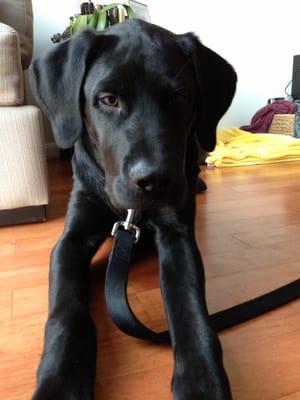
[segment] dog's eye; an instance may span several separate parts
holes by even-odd
[[[182,94],[179,94],[175,96],[174,101],[176,103],[182,103],[186,101],[187,98],[188,97]]]
[[[187,92],[188,91],[180,91],[176,93],[172,96],[172,97],[169,102],[171,104],[182,104],[188,101],[189,96]]]
[[[100,101],[107,106],[112,107],[117,107],[119,106],[119,102],[117,97],[113,95],[105,95],[107,96],[100,97]]]

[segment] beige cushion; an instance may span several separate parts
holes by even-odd
[[[22,70],[20,54],[19,39],[17,32],[12,28],[4,24],[0,23],[0,106],[7,105],[18,105],[23,104],[24,98],[23,70]]]
[[[33,36],[33,26],[32,5],[31,0],[0,0],[0,22],[2,22],[13,27],[19,34],[20,38],[21,50],[21,57],[23,68],[24,69],[28,68],[32,58]]]
[[[48,203],[47,174],[45,151],[43,139],[43,131],[41,113],[39,109],[33,106],[21,106],[16,107],[0,107],[0,210],[3,210],[36,205],[43,205]]]

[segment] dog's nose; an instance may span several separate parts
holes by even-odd
[[[160,166],[156,166],[143,161],[137,161],[129,170],[129,175],[130,181],[145,191],[149,192],[156,191],[160,191],[168,189],[173,180],[172,171]]]

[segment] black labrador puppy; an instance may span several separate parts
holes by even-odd
[[[223,366],[220,342],[210,323],[205,299],[203,266],[194,234],[195,198],[198,171],[199,147],[209,151],[215,147],[217,123],[230,105],[235,91],[236,75],[232,67],[221,57],[206,47],[191,33],[177,35],[157,26],[136,20],[114,26],[101,33],[91,30],[84,30],[72,39],[58,45],[45,56],[34,61],[31,68],[33,88],[39,104],[51,121],[56,141],[61,148],[68,148],[75,144],[73,160],[74,184],[69,203],[64,232],[52,252],[51,258],[49,318],[46,325],[44,350],[38,372],[38,381],[33,400],[89,400],[94,398],[93,389],[96,360],[96,330],[88,311],[88,278],[91,259],[101,244],[110,233],[113,223],[125,215],[128,208],[137,209],[140,215],[139,227],[152,230],[159,255],[161,288],[173,347],[175,364],[172,388],[175,400],[231,400],[229,383]]]

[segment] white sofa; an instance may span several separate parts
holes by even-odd
[[[37,107],[24,104],[24,70],[28,68],[32,57],[32,6],[30,0],[0,0],[0,225],[39,221],[46,220],[45,207],[48,202],[47,168],[43,132],[43,128],[41,112]]]

